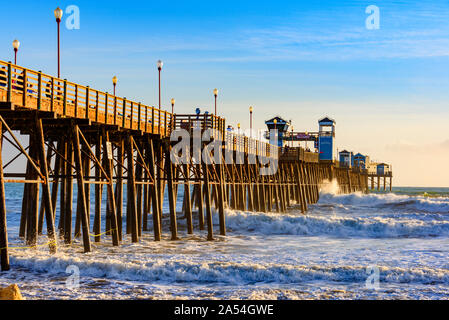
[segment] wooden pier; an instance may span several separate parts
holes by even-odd
[[[106,238],[115,246],[119,246],[127,233],[133,243],[139,242],[144,232],[153,232],[155,241],[160,241],[163,233],[168,233],[174,241],[181,237],[177,221],[181,218],[186,219],[186,234],[193,234],[196,225],[201,230],[207,230],[207,240],[213,240],[215,234],[226,235],[226,209],[284,213],[294,206],[305,213],[309,205],[318,202],[320,186],[325,181],[338,180],[341,192],[369,192],[368,173],[346,168],[339,168],[336,163],[321,163],[317,153],[306,152],[301,148],[280,148],[268,143],[226,131],[225,119],[211,114],[175,114],[107,93],[15,65],[0,60],[0,152],[6,141],[14,146],[18,154],[5,164],[0,156],[0,238],[1,270],[9,270],[5,183],[24,183],[24,190],[19,233],[29,247],[35,247],[41,235],[45,235],[50,252],[56,252],[58,246],[71,244],[74,238],[81,237],[85,253],[92,251],[92,242],[99,243]],[[188,149],[188,161],[182,162],[172,159],[178,140],[169,138],[180,129],[192,135]],[[201,135],[210,131],[210,141],[220,141],[220,161],[216,161],[217,152],[206,150],[208,142],[195,146],[195,132]],[[26,156],[27,164],[24,172],[4,173],[5,169],[20,156]],[[28,146],[21,145],[16,133],[28,137]],[[266,174],[259,174],[271,164],[276,164],[276,169]],[[217,213],[220,229],[214,230],[213,217]],[[168,212],[163,212],[164,197],[168,198]],[[182,212],[175,211],[177,201],[182,201]],[[178,199],[178,189],[183,184],[183,196]],[[163,217],[170,221],[169,226],[164,230]],[[106,193],[106,203],[102,202],[104,189]],[[74,188],[78,195],[74,204]],[[106,215],[101,214],[105,205]],[[95,200],[91,205],[91,193]],[[59,218],[55,213],[59,207]]]

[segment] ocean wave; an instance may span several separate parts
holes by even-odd
[[[395,217],[369,216],[361,216],[327,215],[310,213],[303,215],[298,212],[285,214],[269,213],[256,213],[236,211],[227,211],[227,226],[237,233],[248,231],[256,234],[275,235],[331,236],[332,237],[355,237],[378,238],[427,237],[445,236],[449,236],[449,221],[430,219],[426,220]]]
[[[384,209],[399,210],[411,212],[436,213],[444,214],[449,213],[449,198],[445,197],[433,198],[422,196],[399,195],[391,193],[387,194],[363,194],[359,192],[347,195],[337,195],[326,193],[321,194],[320,203],[330,203],[356,207],[379,209]]]
[[[53,275],[60,276],[65,273],[67,266],[72,265],[78,266],[82,283],[84,277],[103,278],[147,282],[161,282],[165,284],[176,283],[216,283],[234,285],[267,283],[290,284],[318,281],[364,283],[369,275],[366,270],[366,266],[326,265],[292,265],[269,263],[241,263],[224,261],[200,262],[180,258],[176,259],[170,259],[156,258],[128,261],[109,259],[99,260],[92,257],[83,256],[82,260],[69,255],[63,255],[55,256],[43,255],[34,257],[19,257],[15,256],[11,258],[12,264],[38,272]],[[423,267],[417,268],[406,268],[379,266],[380,283],[449,284],[449,270],[443,269]]]

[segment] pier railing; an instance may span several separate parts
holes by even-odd
[[[173,127],[174,117],[170,112],[120,97],[85,86],[29,69],[0,60],[0,101],[13,103],[19,106],[44,111],[51,111],[61,117],[71,117],[81,119],[87,119],[104,124],[115,125],[122,128],[141,131],[168,137]]]
[[[318,153],[305,151],[305,149],[301,147],[284,147],[281,152],[280,155],[280,160],[289,162],[300,161],[312,163],[318,163],[319,161],[319,155]]]

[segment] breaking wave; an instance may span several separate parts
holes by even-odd
[[[298,210],[294,210],[286,214],[270,213],[255,213],[236,211],[227,211],[227,225],[236,232],[243,230],[257,234],[280,235],[323,236],[340,237],[389,238],[413,238],[445,236],[449,235],[449,207],[449,198],[427,198],[419,196],[414,196],[387,194],[367,194],[358,193],[347,195],[337,195],[325,193],[321,195],[319,203],[310,207],[310,211],[304,215]]]
[[[80,273],[83,277],[105,277],[109,279],[115,279],[131,281],[174,283],[215,283],[235,285],[247,284],[268,283],[289,284],[316,281],[351,282],[361,283],[366,281],[367,277],[366,266],[353,266],[299,265],[267,263],[240,263],[224,261],[204,262],[192,261],[188,259],[151,259],[151,261],[131,261],[109,260],[98,261],[93,257],[89,259],[85,258],[81,261],[68,255],[57,257],[44,256],[40,258],[20,257],[13,257],[12,262],[17,266],[52,275],[64,274],[68,265],[75,265],[79,267]],[[449,271],[445,269],[423,267],[417,268],[379,267],[381,282],[388,283],[449,284]]]

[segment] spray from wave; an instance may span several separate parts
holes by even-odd
[[[340,190],[338,182],[335,178],[331,181],[330,181],[326,179],[326,180],[323,181],[320,186],[320,193],[325,194],[337,195],[338,194]]]

